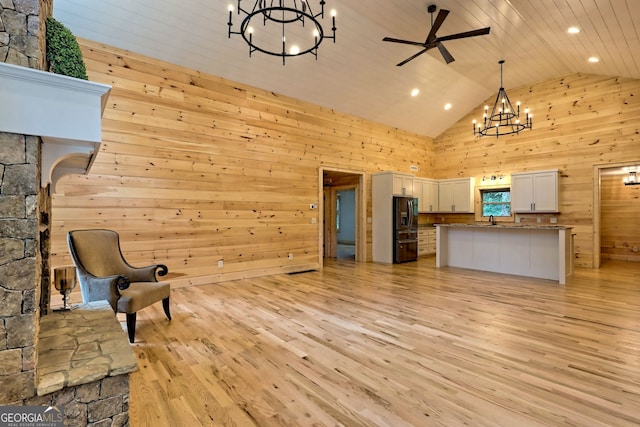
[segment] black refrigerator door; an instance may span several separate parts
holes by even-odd
[[[393,234],[393,263],[399,263],[413,261],[417,260],[417,216],[415,212],[417,206],[413,197],[394,197],[393,201],[394,217],[394,230],[390,230]]]
[[[417,247],[418,243],[417,240],[399,240],[395,242],[394,255],[394,263],[400,263],[412,261],[417,261]]]
[[[411,229],[414,223],[413,202],[413,198],[407,197],[394,197],[393,201],[394,203],[394,223],[396,231],[400,230],[404,230]]]

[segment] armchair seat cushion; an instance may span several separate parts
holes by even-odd
[[[120,297],[117,302],[117,307],[116,311],[129,314],[134,313],[151,304],[169,297],[170,295],[170,286],[169,282],[164,282],[132,282],[128,288],[120,291]]]

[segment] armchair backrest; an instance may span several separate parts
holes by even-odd
[[[74,262],[78,267],[95,276],[102,277],[122,274],[128,270],[128,266],[122,255],[119,243],[119,236],[117,232],[111,230],[101,229],[93,229],[89,230],[80,230],[70,231],[67,236],[69,248]]]

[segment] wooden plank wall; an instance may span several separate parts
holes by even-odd
[[[52,198],[52,268],[71,264],[65,238],[67,230],[88,228],[109,228],[120,232],[124,255],[134,266],[156,262],[167,263],[174,287],[285,272],[300,271],[319,267],[319,231],[322,221],[312,224],[321,209],[309,210],[309,203],[319,203],[319,167],[367,172],[366,188],[370,188],[370,173],[387,170],[409,171],[409,165],[416,164],[427,174],[433,163],[432,140],[289,98],[86,40],[80,40],[90,79],[113,86],[103,118],[103,143],[89,175],[65,177],[59,181],[56,195]],[[367,230],[367,255],[371,256],[371,230]],[[368,196],[367,216],[371,216],[371,202]]]
[[[622,175],[603,175],[601,179],[601,259],[611,259],[640,262],[640,185],[632,186],[626,186],[622,184]]]
[[[532,110],[534,128],[519,135],[477,139],[472,134],[472,119],[481,119],[483,104],[435,139],[435,178],[445,178],[474,176],[479,183],[483,175],[509,174],[515,172],[556,169],[561,170],[559,223],[575,226],[576,267],[592,267],[594,238],[594,201],[593,166],[640,161],[640,80],[581,74],[573,74],[564,77],[514,89],[506,89],[511,102],[521,101],[523,106],[529,106]],[[494,103],[494,95],[484,102]]]

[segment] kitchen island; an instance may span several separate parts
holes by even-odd
[[[453,224],[436,224],[437,243],[436,252],[436,267],[451,266],[486,271],[556,280],[561,284],[566,284],[566,278],[572,274],[573,266],[572,227],[557,225],[527,225]]]

